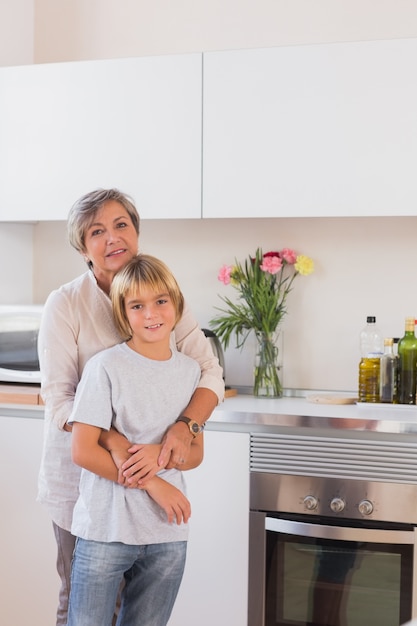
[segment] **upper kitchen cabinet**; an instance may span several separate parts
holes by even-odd
[[[9,221],[24,220],[32,221],[66,219],[70,207],[82,194],[99,187],[116,187],[133,196],[142,218],[201,218],[201,105],[202,58],[200,54],[179,55],[25,66],[0,69],[0,219]]]
[[[417,60],[417,39],[298,46],[209,53],[204,55],[203,148],[203,217],[346,216],[417,215],[417,83],[414,79]]]

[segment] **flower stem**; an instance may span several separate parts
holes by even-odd
[[[256,332],[257,348],[255,360],[254,385],[253,395],[260,397],[282,397],[283,390],[279,375],[278,356],[279,352],[276,340],[276,333]]]

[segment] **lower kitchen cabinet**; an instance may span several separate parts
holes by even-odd
[[[0,622],[5,625],[22,626],[48,626],[54,624],[58,596],[59,580],[55,570],[56,550],[51,521],[45,509],[36,501],[37,481],[43,437],[43,419],[0,416],[0,456],[2,468],[0,482],[1,505],[0,528],[1,557],[0,562],[0,578],[2,586],[0,616]]]
[[[205,434],[205,459],[200,467],[186,473],[188,495],[192,505],[192,513],[186,570],[169,626],[210,626],[214,625],[247,626],[248,532],[249,502],[249,434],[207,430]],[[8,625],[19,626],[48,626],[54,624],[59,587],[59,580],[55,569],[56,549],[50,518],[45,509],[36,501],[37,481],[43,438],[43,419],[0,416],[0,457],[2,462],[1,483],[2,512],[0,520],[0,578],[2,582],[2,605],[0,611],[0,622]]]
[[[168,626],[211,626],[215,625],[246,626],[247,622],[249,483],[249,434],[227,432],[205,431],[205,457],[201,467],[186,473],[188,492],[192,507],[187,563],[182,585]]]

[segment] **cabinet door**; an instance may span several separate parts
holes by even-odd
[[[201,54],[165,56],[0,68],[0,220],[30,220],[28,221],[66,219],[70,207],[82,194],[99,187],[116,187],[133,196],[142,218],[201,218]]]
[[[248,547],[249,488],[249,434],[207,431],[205,435],[205,457],[201,466],[186,473],[187,489],[192,508],[192,516],[190,522],[190,534],[185,573],[169,626],[209,626],[218,625],[243,626],[247,625]]]
[[[204,57],[203,183],[203,217],[232,217],[417,215],[417,179],[415,175],[417,160],[417,82],[412,80],[417,56],[417,39],[300,46],[207,53]]]
[[[45,509],[36,501],[37,489],[37,482],[43,438],[43,420],[39,419],[0,416],[0,456],[3,469],[0,476],[2,506],[0,520],[0,540],[1,544],[0,577],[2,583],[1,623],[16,626],[43,626],[54,624],[59,590],[59,579],[55,569],[56,549],[51,520]]]

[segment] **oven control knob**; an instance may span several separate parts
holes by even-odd
[[[316,497],[312,495],[308,495],[304,498],[303,503],[304,505],[307,510],[312,511],[316,509],[318,505],[318,501]]]
[[[359,503],[358,508],[359,512],[364,516],[369,515],[373,512],[373,506],[372,502],[366,499],[364,499]]]
[[[330,505],[330,509],[335,513],[339,513],[343,511],[345,507],[345,503],[343,499],[339,497],[336,497],[331,500]]]

